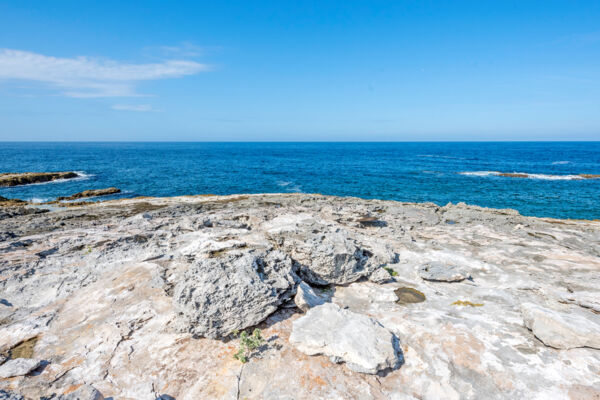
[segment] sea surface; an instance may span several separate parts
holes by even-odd
[[[549,142],[353,143],[34,143],[0,142],[0,172],[53,171],[80,171],[84,177],[71,180],[0,189],[0,196],[43,202],[84,190],[116,186],[124,192],[112,197],[159,196],[280,192],[300,192],[417,202],[433,202],[439,205],[461,202],[495,208],[513,208],[525,215],[545,217],[592,219],[600,219],[600,179],[583,179],[577,174],[600,174],[600,142]],[[524,173],[526,177],[503,176],[499,173]]]

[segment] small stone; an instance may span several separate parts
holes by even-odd
[[[379,268],[376,270],[370,275],[368,279],[372,282],[379,284],[383,284],[389,282],[393,279],[390,273],[384,268]]]
[[[525,326],[530,329],[537,338],[542,341],[545,345],[559,349],[568,349],[580,347],[588,347],[600,349],[600,316],[590,312],[574,309],[569,313],[556,311],[544,308],[531,303],[526,303],[521,306],[521,310],[524,320]]]
[[[331,303],[326,303],[311,309],[302,317],[293,322],[292,332],[289,339],[290,343],[300,351],[308,355],[324,354],[335,362],[345,362],[349,369],[362,373],[375,374],[379,371],[391,368],[396,368],[400,363],[399,355],[398,340],[394,335],[375,320],[367,316],[351,312]]]
[[[444,263],[434,261],[423,265],[419,269],[419,274],[424,280],[440,282],[460,282],[470,277],[470,275],[457,266],[444,264]]]
[[[317,294],[312,287],[310,287],[306,282],[301,281],[297,288],[297,292],[294,298],[294,302],[298,308],[305,312],[311,308],[325,303],[325,299]]]
[[[12,360],[7,361],[0,366],[0,378],[6,378],[25,375],[31,372],[37,368],[42,364],[42,360],[36,359],[17,358]]]

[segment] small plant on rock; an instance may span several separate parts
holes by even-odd
[[[389,267],[384,267],[384,268],[392,277],[396,277],[398,274],[395,270]]]
[[[259,329],[254,329],[252,335],[249,335],[246,331],[242,331],[238,336],[238,331],[234,332],[234,336],[239,337],[240,340],[238,350],[234,357],[243,363],[247,363],[249,359],[254,350],[258,349],[264,342],[264,340]]]

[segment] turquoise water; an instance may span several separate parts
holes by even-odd
[[[116,186],[124,191],[117,197],[150,196],[168,196],[190,194],[218,194],[280,192],[301,192],[418,202],[428,201],[443,205],[449,202],[463,202],[489,207],[518,209],[523,215],[591,219],[600,219],[600,179],[588,180],[579,179],[576,174],[600,174],[600,142],[521,142],[503,143],[0,143],[0,172],[51,171],[75,170],[85,173],[84,179],[0,189],[0,196],[42,201],[88,189]],[[527,179],[498,176],[497,172],[516,172],[529,174]]]

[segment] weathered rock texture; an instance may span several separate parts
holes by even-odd
[[[398,339],[388,330],[372,318],[346,310],[341,309],[336,304],[326,303],[312,309],[304,316],[294,321],[289,341],[295,347],[305,354],[312,355],[323,354],[329,356],[336,362],[345,362],[351,370],[364,373],[375,374],[380,371],[397,367],[401,362],[398,345]]]
[[[80,176],[74,172],[27,172],[25,173],[0,173],[0,187],[6,187],[48,182],[60,179],[71,179]]]
[[[270,195],[207,196],[110,201],[43,213],[27,207],[6,207],[0,210],[0,354],[45,361],[32,373],[0,379],[0,392],[30,398],[66,396],[89,384],[107,398],[128,399],[174,398],[180,399],[478,399],[485,398],[594,399],[600,394],[600,354],[592,327],[600,307],[600,222],[526,218],[511,210],[493,210],[459,204],[444,206],[300,194]],[[289,341],[295,323],[321,307],[335,307],[340,314],[368,320],[398,339],[401,365],[373,374],[365,374],[393,362],[378,362],[379,352],[369,353],[358,363],[348,357],[361,349],[338,341],[328,319],[322,324],[306,324],[306,337],[326,338],[324,355],[308,356]],[[233,358],[240,341],[227,336],[234,329],[253,328],[257,325],[267,342],[244,364]],[[424,280],[418,268],[427,263],[458,266],[472,278],[451,282]],[[325,303],[301,314],[293,302],[302,278]],[[382,285],[367,280],[384,266],[395,278]],[[374,343],[381,333],[370,331],[364,335],[364,344]],[[352,365],[372,365],[358,373]]]

